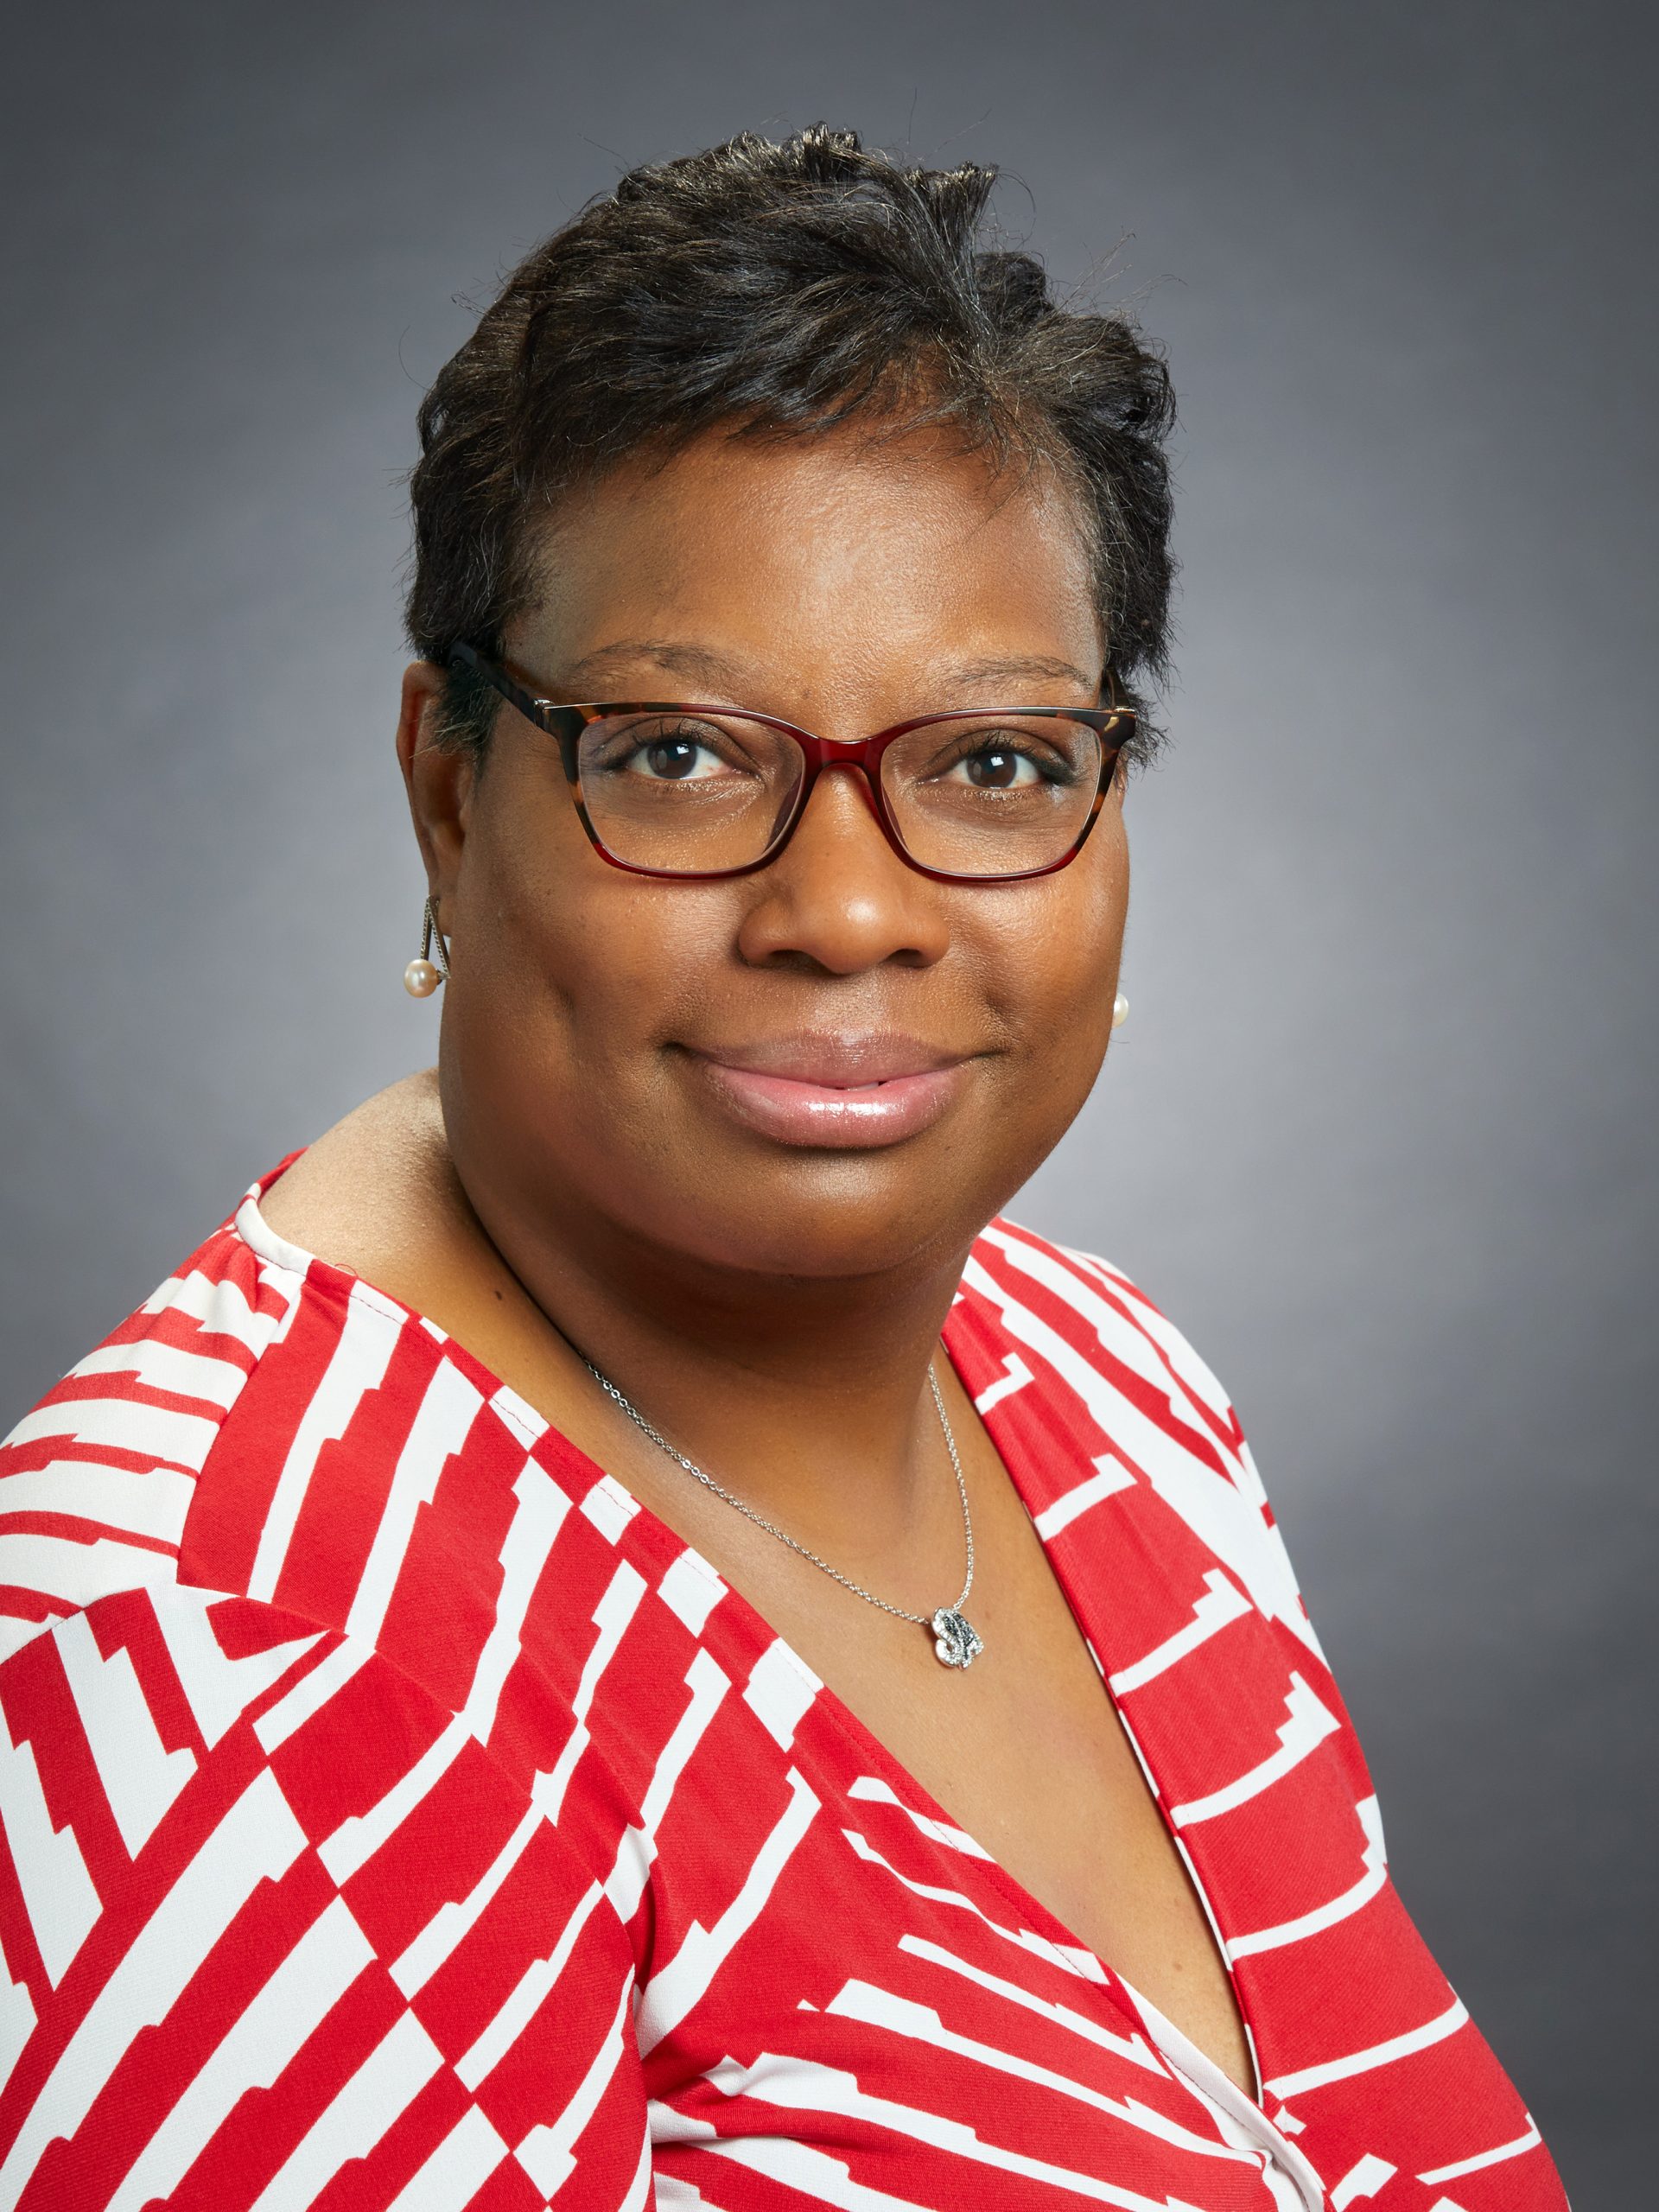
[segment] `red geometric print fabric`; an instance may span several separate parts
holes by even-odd
[[[1125,2212],[1559,2212],[1566,2199],[1528,2114],[1413,1929],[1389,1882],[1374,1793],[1229,1404],[1183,1340],[1120,1274],[997,1223],[975,1248],[945,1342],[1027,1504],[1217,1929],[1262,2083],[1248,2101],[954,1825],[714,1570],[428,1321],[270,1236],[255,1189],[241,1211],[21,1422],[0,1452],[0,2207],[28,2212],[302,2212],[725,2208],[725,2212],[1119,2207]]]

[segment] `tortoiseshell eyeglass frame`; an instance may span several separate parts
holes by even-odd
[[[1026,880],[1057,873],[1075,859],[1090,836],[1109,791],[1120,758],[1137,724],[1136,710],[1121,702],[1110,670],[1102,678],[1109,705],[1089,709],[1028,706],[953,709],[913,717],[861,740],[824,739],[776,717],[733,707],[662,701],[562,703],[538,696],[520,683],[505,666],[463,642],[450,652],[448,665],[481,679],[557,745],[575,808],[591,844],[602,860],[622,872],[675,880],[711,880],[753,874],[777,858],[804,815],[819,776],[828,766],[856,768],[868,801],[889,844],[904,863],[931,880],[979,885]],[[793,739],[804,754],[805,770],[795,803],[761,855],[736,868],[667,870],[624,860],[608,848],[588,812],[582,790],[579,752],[582,732],[595,721],[622,715],[735,715]],[[927,866],[909,852],[887,804],[880,774],[883,755],[898,738],[930,725],[989,714],[1081,722],[1096,731],[1103,749],[1097,787],[1083,827],[1066,851],[1038,868],[994,873],[957,873]]]

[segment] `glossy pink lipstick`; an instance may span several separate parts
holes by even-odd
[[[938,1121],[956,1100],[965,1079],[966,1058],[894,1033],[805,1033],[746,1044],[695,1049],[693,1056],[715,1096],[737,1120],[772,1141],[796,1147],[840,1149],[878,1148],[918,1135]]]

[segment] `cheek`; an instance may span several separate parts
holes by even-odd
[[[473,1012],[494,1023],[546,1077],[620,1061],[642,1042],[674,1027],[678,1010],[696,1002],[730,939],[732,920],[711,887],[656,883],[613,868],[594,852],[569,803],[550,810],[545,792],[516,791],[505,780],[494,804],[470,833],[461,920],[474,934],[464,980]]]
[[[1000,895],[1007,904],[984,918],[990,926],[979,931],[982,970],[1009,1029],[1036,1055],[1052,1063],[1092,1052],[1096,1066],[1109,1028],[1126,916],[1128,883],[1128,853],[1120,816],[1104,818],[1078,859],[1060,873]]]

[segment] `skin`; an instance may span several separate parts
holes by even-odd
[[[1097,1076],[1108,1044],[1129,881],[1120,779],[1079,858],[1053,876],[999,887],[934,883],[905,865],[886,842],[852,772],[826,772],[785,852],[749,877],[666,884],[615,870],[591,849],[550,746],[505,705],[484,767],[434,741],[441,672],[419,662],[404,675],[398,742],[417,839],[450,947],[439,1069],[373,1099],[311,1148],[270,1192],[264,1211],[278,1234],[363,1275],[438,1321],[718,1567],[954,1819],[1248,2090],[1255,2085],[1246,2041],[1208,1924],[1021,1503],[938,1342],[972,1240],[1058,1141]],[[505,657],[537,691],[569,700],[682,697],[755,709],[829,736],[858,737],[920,712],[982,703],[1094,704],[1105,656],[1081,531],[1065,490],[1037,474],[1009,479],[938,430],[874,443],[853,427],[810,441],[704,437],[663,465],[628,465],[558,511],[543,543],[545,588],[509,630]],[[804,1137],[728,1067],[789,1039],[855,1055],[898,1032],[938,1073],[918,1125],[857,1142]],[[691,1458],[866,1587],[919,1614],[955,1596],[963,1565],[961,1515],[927,1385],[930,1364],[944,1389],[966,1470],[979,1560],[971,1612],[988,1649],[966,1673],[941,1669],[923,1631],[867,1605],[721,1503],[652,1448],[595,1388],[577,1344]]]

